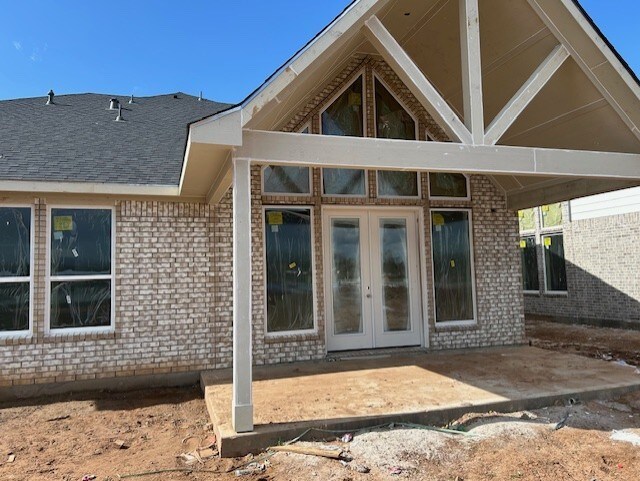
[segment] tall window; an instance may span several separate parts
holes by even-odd
[[[474,296],[470,212],[466,210],[443,210],[431,210],[433,264],[435,293],[436,322],[475,321]]]
[[[566,262],[565,264],[563,233],[555,233],[542,236],[544,252],[545,272],[545,287],[547,292],[567,292]]]
[[[321,122],[322,134],[327,135],[364,137],[363,81],[363,77],[361,75],[339,95],[321,114]]]
[[[527,236],[521,238],[520,244],[521,252],[522,269],[523,279],[523,290],[533,292],[533,291],[538,292],[539,290],[538,263],[535,236]]]
[[[112,295],[114,266],[112,249],[113,235],[113,209],[95,208],[52,208],[50,218],[50,296],[49,329],[53,331],[92,328],[109,328],[113,326]]]
[[[375,99],[376,137],[381,138],[412,140],[416,140],[416,122],[407,111],[385,87],[377,77],[375,80]]]
[[[31,304],[30,300],[32,273],[31,257],[32,231],[32,210],[28,207],[0,207],[0,335],[28,332],[30,328],[30,318]]]
[[[303,208],[267,208],[265,212],[266,301],[267,307],[267,333],[310,330],[314,328],[313,277],[313,261],[311,227],[311,210]]]

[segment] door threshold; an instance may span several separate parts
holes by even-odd
[[[375,349],[369,349],[345,351],[329,352],[326,357],[328,361],[351,360],[385,358],[405,354],[422,353],[427,352],[425,348],[418,346],[413,346],[411,347],[381,348]]]

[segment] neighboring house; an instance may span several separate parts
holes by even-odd
[[[633,188],[576,199],[571,201],[524,210],[519,213],[525,302],[525,313],[544,316],[555,320],[579,322],[607,326],[640,328],[640,238],[640,188]]]
[[[0,102],[0,182],[2,223],[0,383],[18,392],[18,385],[81,381],[77,386],[103,386],[138,378],[165,383],[192,377],[202,370],[233,367],[233,424],[238,433],[253,430],[252,365],[323,359],[330,351],[415,346],[435,350],[522,344],[525,340],[517,210],[640,185],[640,86],[573,0],[412,1],[358,0],[242,103],[231,108],[180,94],[132,100],[119,96],[123,120],[117,121],[109,95],[73,95]]]

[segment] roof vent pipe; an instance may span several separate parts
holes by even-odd
[[[202,101],[203,100],[202,91],[200,91],[200,94],[198,98],[198,101]]]
[[[115,120],[115,121],[119,122],[124,120],[122,116],[122,107],[120,104],[118,107],[118,114]]]
[[[47,100],[46,105],[53,105],[53,99],[55,94],[54,94],[53,90],[50,90],[47,95]]]
[[[116,98],[111,98],[110,101],[109,106],[109,110],[118,110],[119,106],[119,100]]]
[[[128,102],[129,104],[133,104],[134,102],[134,98],[133,93],[130,97],[130,98]]]

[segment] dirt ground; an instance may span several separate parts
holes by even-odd
[[[326,433],[327,443],[341,448],[350,462],[298,454],[278,453],[266,459],[258,457],[257,467],[264,471],[237,477],[234,470],[252,459],[221,460],[214,456],[188,467],[179,456],[210,445],[212,432],[200,390],[195,387],[122,393],[96,393],[61,396],[0,405],[0,480],[53,480],[78,481],[96,476],[99,481],[129,479],[145,481],[176,480],[229,480],[233,479],[298,481],[311,479],[345,481],[402,479],[443,481],[514,480],[638,481],[640,477],[640,392],[609,402],[599,401],[552,407],[526,413],[468,415],[449,426],[454,432],[398,426],[357,433],[350,442],[337,441],[336,436]],[[633,342],[634,333],[535,322],[527,326],[533,345],[597,357],[607,356],[637,363],[640,336]],[[193,471],[171,471],[135,477],[125,475],[186,468]],[[300,442],[298,446],[322,447],[325,443]],[[629,439],[625,441],[614,440],[611,436]],[[563,427],[555,429],[561,420]]]
[[[551,350],[575,354],[606,360],[623,361],[631,365],[640,366],[640,331],[636,331],[593,327],[580,325],[568,325],[544,321],[534,318],[527,319],[526,330],[527,336],[533,346]]]

